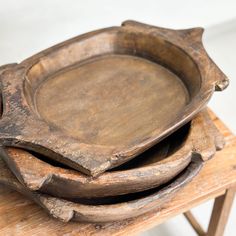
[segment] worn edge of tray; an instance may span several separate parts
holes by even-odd
[[[18,182],[14,176],[6,166],[1,159],[0,162],[1,166],[0,179],[0,183],[5,185],[25,195],[33,200],[54,217],[66,222],[70,221],[91,222],[106,222],[125,219],[137,216],[158,208],[173,197],[177,191],[181,189],[198,174],[203,165],[202,159],[198,157],[195,157],[186,169],[172,182],[162,189],[151,195],[135,200],[116,204],[102,205],[97,206],[80,204],[57,198],[48,195],[30,191]]]
[[[223,136],[214,125],[205,109],[193,121],[186,139],[180,149],[162,161],[146,166],[128,170],[121,171],[108,172],[95,178],[88,177],[78,172],[72,170],[68,170],[58,167],[54,167],[49,164],[37,159],[31,154],[21,150],[12,148],[5,148],[5,151],[0,148],[0,152],[2,157],[20,182],[28,188],[35,191],[36,190],[58,197],[74,198],[79,197],[101,197],[125,194],[132,192],[137,192],[156,187],[169,181],[183,170],[190,162],[193,155],[198,155],[205,161],[213,157],[216,151],[222,149],[224,145],[224,140]],[[71,187],[72,192],[66,192],[63,186]],[[77,193],[73,192],[76,187]],[[31,168],[37,165],[37,168]]]
[[[24,137],[24,135],[18,135],[14,136],[11,132],[17,129],[12,126],[18,124],[12,121],[15,120],[5,118],[2,125],[7,134],[1,133],[3,145],[10,145],[22,147],[25,147],[46,153],[54,159],[88,174],[97,175],[112,167],[116,166],[125,162],[137,155],[156,143],[158,136],[151,136],[151,138],[142,142],[138,145],[133,147],[129,150],[114,153],[111,146],[108,153],[102,146],[95,146],[80,144],[79,153],[76,154],[72,151],[75,145],[74,139],[62,139],[62,135],[60,133],[55,133],[55,137],[51,132],[46,143],[41,141],[34,137]],[[182,48],[194,61],[199,63],[199,69],[203,78],[203,85],[199,95],[192,102],[197,106],[193,108],[194,105],[186,107],[186,112],[184,117],[180,116],[176,119],[175,123],[171,124],[162,134],[163,138],[168,134],[174,131],[181,125],[185,123],[193,116],[202,109],[205,104],[210,98],[214,87],[224,89],[228,84],[228,80],[219,69],[212,61],[206,53],[201,41],[202,34],[202,30],[198,28],[186,30],[179,30],[179,31],[149,26],[139,23],[130,21],[123,23],[122,27],[126,27],[127,30],[131,30],[153,34],[157,33],[158,36],[163,38],[168,41],[172,41],[178,47]],[[89,33],[74,39],[55,46],[38,54],[18,65],[12,66],[6,74],[9,74],[15,68],[14,73],[21,77],[24,73],[25,69],[31,62],[52,51],[64,46],[81,38],[100,32],[106,31],[108,29],[104,29]],[[46,134],[48,133],[45,122],[35,121],[34,117],[29,115],[29,111],[22,103],[23,110],[18,111],[23,118],[20,124],[21,126],[27,120],[29,126],[33,126],[37,124],[34,131],[35,135],[44,127],[43,133]],[[60,143],[55,147],[53,144],[58,138],[61,139]],[[209,72],[214,81],[204,81],[209,76]],[[18,98],[21,98],[19,90],[16,90]],[[71,147],[66,151],[66,146]],[[112,29],[116,29],[119,27],[109,28]],[[15,108],[13,112],[17,112]],[[185,39],[185,45],[183,42]],[[14,104],[10,104],[14,107]],[[60,148],[61,144],[63,148]]]

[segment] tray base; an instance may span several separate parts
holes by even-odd
[[[40,116],[49,123],[61,129],[69,135],[85,143],[103,145],[129,145],[140,140],[147,138],[150,133],[158,127],[163,128],[167,126],[169,121],[181,111],[188,101],[188,93],[182,81],[174,74],[162,66],[148,60],[138,57],[126,55],[118,55],[114,54],[96,57],[63,70],[44,80],[35,93],[36,108]]]

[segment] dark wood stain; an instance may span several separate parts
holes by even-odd
[[[21,184],[18,181],[6,166],[4,162],[0,158],[0,183],[5,185],[25,195],[33,200],[48,212],[52,216],[65,222],[71,221],[88,222],[105,222],[122,220],[141,215],[149,211],[159,208],[163,204],[169,201],[176,193],[176,192],[182,188],[194,178],[203,166],[203,161],[199,158],[194,158],[190,164],[178,177],[168,184],[155,192],[140,194],[140,198],[136,198],[128,197],[125,202],[114,203],[112,200],[107,204],[101,205],[91,205],[69,201],[67,200],[52,197],[48,195],[35,192],[32,192]]]
[[[199,111],[203,109],[215,89],[220,91],[228,86],[228,79],[212,61],[206,53],[201,40],[203,30],[199,28],[184,30],[172,30],[147,25],[131,21],[127,21],[120,26],[95,31],[77,37],[50,48],[18,64],[2,67],[1,80],[2,95],[4,100],[3,115],[0,125],[0,141],[2,145],[19,147],[35,151],[88,175],[97,176],[107,170],[120,165],[130,160],[156,144],[192,119]]]
[[[210,119],[207,111],[202,112],[192,121],[190,126],[184,127],[157,145],[147,151],[140,156],[121,166],[111,171],[109,171],[97,177],[90,177],[71,169],[67,169],[51,162],[47,163],[47,157],[42,156],[38,159],[39,155],[20,149],[8,147],[4,149],[0,148],[1,155],[4,159],[9,167],[17,177],[19,181],[33,191],[37,190],[54,196],[68,198],[90,198],[121,195],[131,193],[138,192],[157,187],[170,181],[186,167],[194,156],[200,157],[205,161],[209,159],[215,154],[216,150],[222,149],[224,145],[224,140],[222,135],[216,128]]]

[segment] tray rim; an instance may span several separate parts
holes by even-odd
[[[218,130],[210,118],[207,110],[204,110],[193,120],[182,146],[175,152],[163,160],[155,163],[126,170],[120,170],[111,172],[107,172],[95,178],[91,178],[77,172],[58,167],[51,166],[49,163],[45,163],[41,160],[35,159],[34,156],[26,151],[19,150],[12,148],[0,148],[0,152],[7,165],[15,175],[20,182],[29,189],[33,191],[38,191],[58,197],[70,198],[83,197],[87,198],[119,195],[142,191],[156,187],[169,181],[186,167],[190,162],[194,155],[199,155],[205,162],[213,157],[216,151],[222,149],[224,145],[224,137]],[[38,164],[36,169],[45,169],[50,168],[49,172],[42,174],[36,171],[29,174],[24,168],[28,169],[36,164],[36,160]],[[59,182],[78,190],[77,194],[65,191],[63,187],[56,184]],[[202,145],[197,140],[203,140],[206,145]],[[20,165],[20,159],[24,161]],[[60,172],[61,168],[65,172]],[[122,189],[118,188],[122,185]],[[114,184],[116,187],[114,191]]]
[[[17,96],[20,109],[15,109],[11,111],[15,106],[16,101],[9,99],[6,92],[3,91],[4,109],[3,118],[0,122],[0,140],[3,145],[27,148],[43,153],[47,153],[52,158],[84,173],[89,175],[96,176],[102,173],[106,170],[121,164],[133,158],[160,141],[160,133],[158,137],[155,131],[151,133],[149,138],[125,150],[117,150],[118,147],[98,145],[94,145],[82,143],[78,144],[77,140],[63,134],[60,130],[54,132],[50,131],[50,126],[45,121],[35,117],[25,103],[24,98],[22,81],[23,81],[29,68],[31,68],[40,58],[45,57],[54,51],[63,48],[84,38],[87,38],[111,30],[117,30],[122,28],[130,31],[141,32],[159,37],[184,51],[197,65],[202,79],[202,84],[199,92],[183,110],[184,118],[181,113],[176,119],[169,124],[167,129],[161,133],[162,139],[173,132],[182,125],[186,123],[200,111],[202,110],[211,96],[214,90],[224,90],[228,85],[228,79],[214,63],[207,54],[202,43],[202,38],[203,28],[196,28],[184,30],[174,30],[151,26],[132,21],[126,21],[119,27],[112,27],[94,31],[79,36],[45,50],[25,60],[19,64],[13,64],[0,68],[2,79],[9,81],[15,80],[13,88],[15,97]],[[28,126],[34,127],[34,136],[28,136],[22,133],[19,135],[12,127],[12,123],[19,123],[23,128],[26,121]],[[59,139],[61,144],[54,145]],[[45,140],[46,135],[48,140]]]
[[[49,214],[58,219],[65,222],[74,221],[99,223],[125,219],[138,216],[144,214],[149,211],[156,209],[174,197],[175,193],[180,190],[194,178],[200,171],[203,166],[203,162],[200,157],[195,157],[184,171],[172,182],[160,190],[154,193],[138,199],[115,204],[101,205],[87,205],[78,203],[74,203],[63,199],[52,197],[48,195],[36,192],[31,192],[21,184],[18,181],[12,173],[7,168],[4,168],[3,161],[0,160],[0,163],[3,169],[0,174],[0,183],[5,185],[25,195],[34,201],[48,212]]]

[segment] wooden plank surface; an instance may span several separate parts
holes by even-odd
[[[64,235],[68,236],[77,235],[131,235],[148,229],[157,225],[174,216],[184,212],[205,201],[224,193],[226,189],[236,184],[236,137],[225,127],[223,123],[212,114],[213,119],[215,123],[220,130],[226,137],[226,146],[223,150],[218,152],[214,158],[206,163],[201,172],[191,183],[178,193],[174,199],[169,203],[163,206],[163,208],[136,218],[120,222],[101,224],[71,223],[62,223],[47,216],[39,207],[29,200],[17,193],[0,186],[0,235],[25,235]]]

